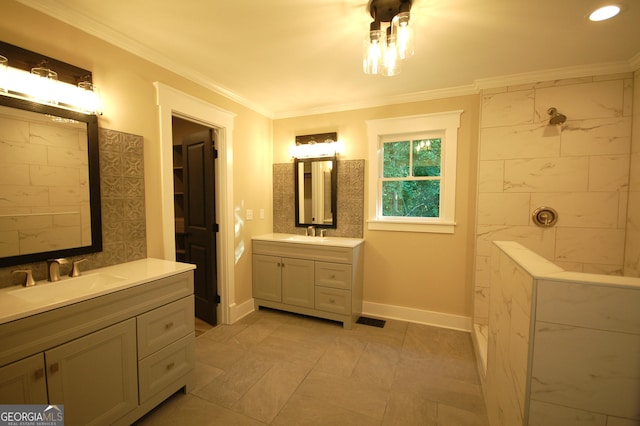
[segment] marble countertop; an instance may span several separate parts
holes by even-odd
[[[365,239],[328,236],[322,237],[314,237],[301,235],[281,233],[273,233],[252,237],[252,240],[266,241],[283,242],[299,244],[326,246],[348,247],[352,248],[356,247],[364,242]]]
[[[16,320],[71,304],[119,291],[152,281],[195,269],[195,265],[159,259],[149,258],[87,271],[78,277],[61,277],[60,281],[55,282],[39,281],[34,287],[13,286],[0,288],[0,324]]]

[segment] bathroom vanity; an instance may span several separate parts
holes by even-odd
[[[253,296],[256,309],[261,306],[343,322],[344,328],[349,329],[362,312],[363,274],[363,239],[332,237],[313,237],[275,233],[252,238],[253,274]]]
[[[0,289],[0,399],[3,404],[51,404],[64,405],[65,425],[113,424],[129,425],[181,388],[187,390],[193,386],[195,356],[193,281],[193,265],[155,259],[144,259],[87,272],[82,276],[51,283],[43,282],[33,287],[12,287]]]

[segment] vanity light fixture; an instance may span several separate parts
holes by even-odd
[[[399,74],[404,60],[414,55],[414,37],[410,22],[410,12],[413,0],[371,0],[368,4],[368,10],[373,20],[370,25],[364,44],[363,55],[363,69],[366,74],[392,76]]]
[[[342,142],[338,140],[337,132],[330,133],[317,134],[296,136],[296,144],[291,147],[290,155],[294,158],[309,158],[332,157],[341,154],[344,150],[344,146]]]
[[[47,63],[42,63],[28,71],[10,66],[8,58],[0,55],[0,95],[23,99],[43,104],[48,104],[83,113],[100,115],[100,101],[97,88],[89,82],[82,81],[75,85],[63,81],[59,81],[57,72],[47,67]]]
[[[619,14],[621,10],[620,6],[613,4],[607,5],[600,7],[589,14],[589,20],[596,22],[607,20],[613,18]]]

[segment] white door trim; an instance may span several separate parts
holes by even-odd
[[[217,207],[219,224],[218,245],[218,285],[220,293],[220,309],[219,322],[223,324],[231,324],[231,307],[235,305],[234,276],[234,227],[233,194],[233,134],[235,114],[225,110],[159,82],[153,82],[156,88],[160,125],[160,153],[161,195],[162,239],[164,258],[168,260],[175,260],[175,242],[174,219],[173,187],[172,116],[176,116],[194,121],[216,129],[218,133],[218,164],[216,168],[217,194]]]

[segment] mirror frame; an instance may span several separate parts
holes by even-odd
[[[41,252],[5,257],[0,257],[0,267],[10,266],[42,261],[53,258],[66,257],[98,252],[102,251],[102,234],[101,211],[100,182],[99,157],[98,122],[97,116],[85,114],[53,106],[40,104],[16,98],[0,95],[0,105],[74,120],[86,123],[87,127],[88,157],[89,192],[90,199],[91,245],[51,251]]]
[[[338,163],[337,156],[331,157],[298,158],[294,159],[294,172],[295,210],[295,227],[303,227],[314,226],[315,228],[336,229],[337,227],[337,171]],[[329,225],[325,224],[303,223],[300,222],[299,199],[300,190],[299,185],[298,169],[300,163],[311,163],[315,161],[327,161],[329,160],[333,161],[333,166],[331,172],[331,209],[333,213],[333,223]]]

